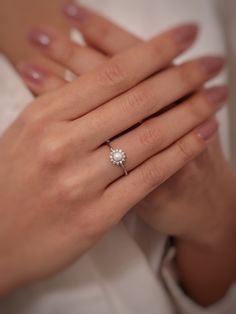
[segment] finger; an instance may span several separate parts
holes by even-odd
[[[208,145],[214,138],[217,128],[217,122],[214,120],[210,120],[199,127],[156,156],[151,158],[129,174],[128,176],[124,177],[110,185],[104,192],[104,204],[113,204],[113,208],[107,208],[107,215],[114,211],[117,222],[134,206],[169,178],[182,168],[190,161],[194,159],[206,149]]]
[[[157,117],[146,120],[142,125],[131,131],[111,141],[111,144],[114,149],[121,149],[126,153],[127,159],[125,163],[125,167],[129,171],[133,170],[145,161],[168,147],[188,133],[193,129],[216,114],[216,112],[222,107],[228,96],[228,88],[224,86],[216,87],[201,91],[180,105]],[[94,164],[97,163],[100,170],[100,176],[107,185],[116,180],[123,174],[123,168],[115,166],[109,161],[109,158],[104,158],[108,153],[108,148],[105,144],[93,154]]]
[[[154,76],[138,85],[126,93],[91,112],[80,119],[79,123],[75,120],[70,127],[77,129],[77,133],[84,131],[89,139],[90,150],[96,148],[108,140],[133,126],[139,122],[147,118],[156,113],[170,104],[196,90],[208,80],[216,75],[222,67],[223,63],[222,58],[214,57],[202,58],[185,63],[177,67],[173,67]],[[171,90],[167,87],[171,85]]]
[[[92,70],[107,60],[107,57],[100,52],[88,47],[83,47],[79,45],[74,43],[67,37],[63,35],[55,29],[45,26],[34,30],[30,32],[29,37],[31,43],[42,51],[46,56],[55,61],[61,65],[65,68],[70,70],[77,75],[81,75]]]
[[[27,85],[31,90],[34,94],[39,95],[55,90],[65,85],[66,81],[57,75],[46,69],[36,64],[20,63],[17,67],[19,71],[19,72]]]
[[[57,109],[64,119],[75,119],[85,114],[131,88],[151,75],[164,68],[170,64],[174,58],[183,52],[192,44],[197,32],[196,26],[185,26],[178,27],[151,40],[149,42],[140,44],[136,47],[132,48],[125,52],[114,57],[94,71],[79,78],[61,90],[62,108],[58,103],[52,109],[54,116]],[[81,106],[75,106],[79,102]],[[145,63],[140,61],[145,59]]]
[[[127,32],[110,21],[91,10],[81,5],[78,5],[74,3],[70,3],[65,6],[64,11],[66,15],[70,20],[76,28],[78,28],[83,35],[87,43],[103,52],[108,55],[113,55],[118,53],[141,42],[137,37]]]

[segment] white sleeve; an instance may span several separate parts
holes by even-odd
[[[176,270],[174,258],[175,258],[175,249],[171,247],[168,253],[163,262],[162,269],[161,268],[162,277],[170,295],[176,307],[178,314],[236,314],[236,285],[232,286],[230,290],[227,293],[224,298],[217,303],[207,308],[202,307],[197,304],[186,295],[182,289],[178,282],[177,270]]]

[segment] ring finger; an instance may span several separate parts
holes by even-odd
[[[167,112],[157,117],[152,118],[146,121],[140,126],[133,130],[115,139],[110,143],[114,149],[121,149],[127,154],[127,160],[124,164],[127,170],[130,171],[137,167],[145,161],[168,147],[215,114],[217,110],[219,110],[227,97],[228,91],[227,87],[221,86],[223,87],[214,87],[200,92],[181,104]],[[123,173],[123,169],[120,167],[114,167],[108,158],[104,158],[104,156],[108,155],[108,147],[104,145],[93,154],[93,162],[99,164],[100,174],[99,174],[107,184],[108,185],[113,181],[120,177]]]

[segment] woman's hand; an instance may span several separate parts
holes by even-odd
[[[63,33],[67,35],[69,34],[69,27],[65,20],[61,18],[61,7],[63,4],[64,0],[54,0],[50,1],[44,0],[36,1],[38,0],[0,0],[0,25],[1,23],[0,32],[0,52],[6,54],[13,64],[17,64],[22,58],[26,58],[29,60],[36,60],[46,66],[55,70],[55,64],[53,65],[37,51],[31,47],[25,39],[29,28],[36,23],[42,23],[40,22],[48,23],[58,29]],[[56,69],[57,73],[61,73],[62,68],[58,67]]]
[[[215,226],[215,221],[211,222],[206,216],[209,216],[209,193],[204,193],[209,190],[209,186],[212,186],[211,181],[215,182],[216,178],[216,171],[222,179],[222,173],[217,170],[216,162],[220,170],[223,166],[227,174],[229,173],[228,164],[226,163],[217,140],[216,139],[213,148],[206,151],[204,156],[201,156],[188,165],[150,195],[147,196],[139,205],[139,214],[150,224],[156,229],[169,235],[186,236],[193,239],[197,242],[203,241],[207,243],[211,241],[213,236],[212,231],[209,236],[209,228],[213,230]],[[50,59],[79,76],[97,67],[108,59],[107,55],[113,55],[125,49],[141,43],[139,39],[118,27],[107,20],[84,8],[73,5],[69,5],[65,10],[70,17],[73,23],[82,33],[89,44],[99,49],[95,50],[89,47],[81,47],[72,43],[58,32],[49,28],[33,31],[30,36],[31,42],[43,51],[46,56]],[[20,65],[20,71],[28,86],[37,94],[45,93],[49,90],[53,90],[67,83],[62,79],[53,73],[34,65],[30,65],[26,63]],[[209,100],[220,104],[225,101],[227,96],[227,87],[210,89]],[[174,88],[173,84],[170,79],[166,85],[157,85],[164,95],[172,91],[168,87]],[[171,121],[172,125],[168,127],[175,131],[176,127],[181,123],[188,123],[188,121],[182,119],[178,120],[176,118]],[[149,141],[156,140],[156,133],[154,137],[151,131],[146,140]],[[48,44],[42,44],[41,39],[45,37],[48,39]],[[179,99],[175,98],[168,101],[167,106]],[[225,182],[223,179],[221,190],[224,193],[228,194],[223,188]],[[195,212],[194,204],[203,210]],[[174,117],[177,107],[171,111]],[[214,205],[214,216],[216,213],[216,209]],[[210,156],[217,153],[215,157]],[[186,79],[191,81],[191,77]]]
[[[0,271],[1,275],[0,290],[2,295],[17,287],[60,271],[89,249],[136,204],[177,171],[203,151],[216,132],[217,124],[211,118],[219,108],[223,99],[211,96],[219,93],[223,88],[203,89],[174,109],[158,117],[147,118],[176,100],[188,95],[219,72],[223,64],[222,58],[206,57],[197,59],[154,75],[171,63],[174,58],[188,48],[195,38],[196,30],[195,26],[180,26],[145,43],[141,43],[106,62],[94,71],[81,77],[60,89],[38,98],[26,109],[0,139],[0,209],[1,213],[0,232]],[[113,147],[123,149],[127,155],[126,165],[129,175],[125,177],[121,168],[112,164],[109,159],[109,148],[103,143],[112,138]],[[144,119],[148,120],[123,135],[123,133]],[[166,86],[174,87],[166,93]]]
[[[192,255],[189,251],[195,251],[195,258],[200,264],[205,263],[210,259],[217,259],[220,255],[229,256],[234,241],[235,217],[234,203],[235,199],[233,187],[236,181],[234,173],[222,154],[219,142],[216,138],[209,149],[203,154],[187,165],[180,171],[142,200],[137,207],[140,215],[145,221],[157,230],[167,234],[177,236],[177,253],[181,273],[188,272],[187,264]],[[83,34],[87,42],[92,46],[98,48],[99,52],[87,47],[79,47],[70,43],[67,39],[63,38],[57,33],[51,30],[46,34],[50,39],[50,45],[43,48],[47,56],[58,62],[78,75],[84,74],[107,60],[107,56],[113,55],[129,47],[141,42],[139,39],[87,9],[71,5],[66,8],[66,13],[70,16],[73,23]],[[203,275],[207,280],[198,282],[198,287],[209,282],[209,291],[213,291],[211,296],[204,291],[200,297],[195,283],[194,290],[191,286],[191,276],[184,275],[183,281],[190,294],[202,303],[210,303],[221,296],[232,280],[232,265],[236,265],[230,254],[229,268],[228,259],[224,268],[229,269],[229,274],[222,278],[216,276],[216,287],[219,280],[223,282],[217,292],[211,289],[212,281],[208,280],[212,273],[218,273],[218,268],[222,268],[222,263],[216,264],[216,271],[212,266],[207,272],[209,276]],[[64,80],[38,67],[25,65],[20,68],[27,83],[35,93],[40,93],[54,89],[65,84]],[[223,89],[212,89],[211,99],[217,102],[225,101],[227,91]],[[175,130],[180,123],[189,123],[184,119],[178,120],[174,118],[171,124],[165,126]],[[145,141],[156,141],[156,136],[152,132],[146,134]],[[32,38],[34,43],[42,47],[39,36],[34,32]],[[163,93],[172,91],[165,87],[174,85],[167,84],[164,88],[160,86]],[[194,282],[203,276],[194,276]],[[201,259],[197,259],[198,251],[200,251]],[[174,115],[177,107],[171,111]],[[186,156],[190,153],[185,151]]]

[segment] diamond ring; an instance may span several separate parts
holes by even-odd
[[[121,149],[114,149],[111,144],[110,141],[107,141],[107,145],[109,146],[110,150],[110,160],[113,165],[120,166],[123,170],[125,175],[127,176],[128,174],[128,172],[124,164],[127,158],[125,152]]]

